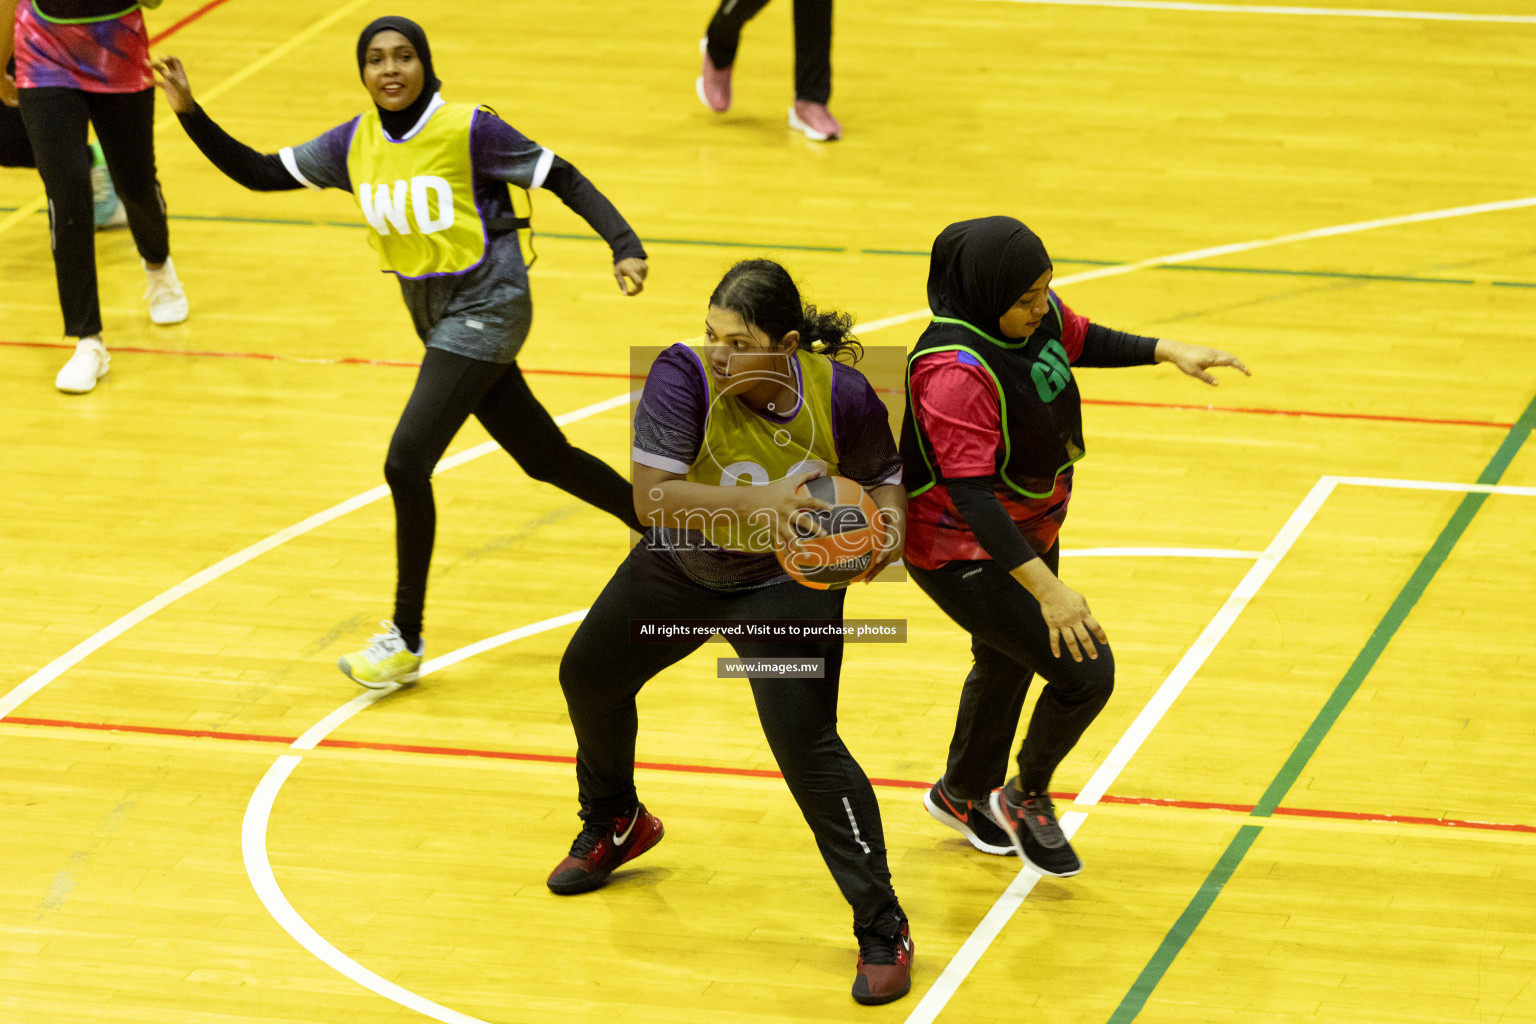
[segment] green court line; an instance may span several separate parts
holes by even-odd
[[[1271,817],[1409,614],[1489,496],[1481,493],[1467,493],[1365,644],[1326,703],[1252,811],[1252,817]],[[1219,859],[1184,912],[1179,917],[1111,1017],[1108,1024],[1127,1024],[1134,1020],[1262,830],[1262,826],[1244,824]],[[1536,425],[1536,398],[1532,399],[1476,481],[1490,486],[1498,482]]]
[[[1199,264],[1167,264],[1145,268],[1150,270],[1349,280],[1371,282],[1473,286],[1481,282],[1472,278],[1379,274]],[[874,255],[928,257],[928,250],[865,248],[701,239],[650,237],[644,241],[657,244],[770,251],[796,251]],[[362,229],[360,221],[293,219],[220,215],[172,214],[168,219],[197,222]],[[537,231],[536,237],[589,242],[602,242],[597,235]],[[1091,266],[1118,266],[1124,261],[1055,257],[1054,263]],[[1483,282],[1495,287],[1536,289],[1536,281],[1492,280]],[[0,213],[14,212],[15,207],[0,207]],[[37,215],[46,215],[46,210],[39,210]]]

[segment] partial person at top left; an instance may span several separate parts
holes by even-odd
[[[140,8],[158,6],[158,2],[124,4],[123,0],[0,0],[0,65],[15,58],[14,78],[0,75],[0,103],[19,107],[36,164],[47,193],[55,271],[66,336],[76,340],[75,352],[56,376],[56,387],[67,393],[90,392],[108,371],[110,359],[103,341],[95,259],[91,149],[87,145],[87,125],[94,126],[105,165],[118,193],[147,277],[145,294],[154,324],[178,324],[188,317],[188,302],[171,261],[166,210],[156,171],[153,139],[154,89],[148,66],[148,38]]]

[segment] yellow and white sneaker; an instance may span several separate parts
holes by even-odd
[[[390,620],[382,620],[381,625],[386,631],[373,636],[364,650],[339,657],[338,666],[342,672],[361,685],[373,689],[381,689],[393,684],[407,684],[417,682],[423,658],[424,642],[421,650],[413,652],[408,648],[398,628]]]

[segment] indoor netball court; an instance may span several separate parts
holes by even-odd
[[[965,635],[908,579],[853,587],[848,616],[906,621],[906,642],[847,646],[839,729],[879,794],[893,878],[917,945],[911,995],[881,1008],[855,1005],[849,915],[775,766],[743,682],[716,678],[717,643],[656,678],[640,695],[639,791],[667,838],[596,893],[560,898],[544,882],[577,830],[572,731],[556,674],[562,651],[632,538],[601,511],[523,475],[472,420],[439,467],[425,675],[415,687],[364,692],[334,667],[390,613],[396,550],[382,458],[423,349],[344,192],[247,193],[209,165],[159,99],[155,142],[189,320],[171,328],[149,323],[137,253],[124,229],[95,236],[111,374],[86,396],[52,387],[66,357],[37,172],[0,169],[0,842],[0,1022],[222,1024],[950,1022],[972,1024],[1529,1024],[1536,1021],[1536,624],[1536,179],[1536,8],[1509,0],[1316,0],[1317,6],[1127,0],[845,0],[836,5],[833,108],[846,136],[821,145],[785,127],[792,77],[791,0],[772,2],[744,35],[730,113],[711,114],[693,94],[708,3],[170,0],[146,15],[156,55],[180,57],[208,113],[263,153],[304,142],[365,109],[353,51],[362,25],[396,12],[426,27],[446,99],[480,103],[577,166],[620,208],[646,243],[652,275],[638,298],[615,289],[607,246],[548,193],[535,193],[534,328],[519,365],[573,442],[628,473],[635,350],[700,336],[710,291],[733,260],[765,254],[789,267],[811,303],[852,312],[895,423],[902,407],[901,354],[924,329],[928,246],[946,223],[995,213],[1020,217],[1051,249],[1060,299],[1097,323],[1232,351],[1254,371],[1209,388],[1167,366],[1078,370],[1087,445],[1062,541],[1061,573],[1107,628],[1119,668],[1114,697],[1054,777],[1057,803],[1086,870],[1061,880],[979,852],[927,815],[921,798],[942,771],[969,652]]]

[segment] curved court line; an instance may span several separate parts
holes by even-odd
[[[1181,0],[999,0],[1020,4],[1123,8],[1207,13],[1347,17],[1376,19],[1521,24],[1536,24],[1536,16],[1424,11],[1382,10],[1365,8],[1323,8],[1317,7],[1185,2]]]
[[[242,824],[242,855],[248,877],[259,899],[275,921],[307,951],[353,982],[400,1005],[447,1024],[485,1024],[482,1020],[445,1007],[370,971],[325,939],[294,909],[276,881],[266,849],[267,828],[277,794],[304,757],[295,753],[280,755],[252,793]],[[516,640],[581,621],[589,609],[582,609],[498,634],[423,663],[422,677],[478,654]],[[291,743],[291,750],[311,750],[336,728],[367,707],[401,688],[397,686],[367,691],[333,711]]]
[[[408,1008],[449,1024],[484,1024],[380,977],[342,952],[309,925],[282,893],[270,866],[266,846],[267,826],[276,797],[303,757],[287,753],[279,757],[253,793],[247,807],[242,830],[242,854],[253,889],[274,920],[302,946],[326,964],[363,987]],[[425,662],[420,673],[424,676],[519,639],[581,621],[590,609],[584,608],[494,635]],[[291,743],[291,750],[312,750],[340,725],[401,687],[396,686],[362,693],[328,714]],[[1202,557],[1256,559],[1267,557],[1268,553],[1198,548],[1100,548],[1061,552],[1065,556],[1094,557]],[[1005,914],[998,923],[999,930],[1008,918]],[[1022,901],[1026,886],[1017,898]]]
[[[1426,212],[1375,219],[1285,234],[1266,239],[1214,246],[1089,270],[1053,279],[1053,288],[1127,274],[1146,269],[1315,239],[1327,238],[1390,227],[1449,219],[1491,212],[1499,212],[1536,206],[1536,196],[1461,206]],[[864,332],[878,330],[930,316],[931,310],[924,308],[868,322],[860,328]]]
[[[134,609],[78,644],[36,672],[0,698],[0,720],[21,704],[86,657],[158,611],[239,567],[291,540],[388,495],[388,485],[380,485],[275,533],[199,572]],[[639,392],[632,392],[610,398],[555,417],[556,424],[563,426],[629,403]],[[433,476],[499,449],[495,441],[488,441],[441,460],[434,470]]]

